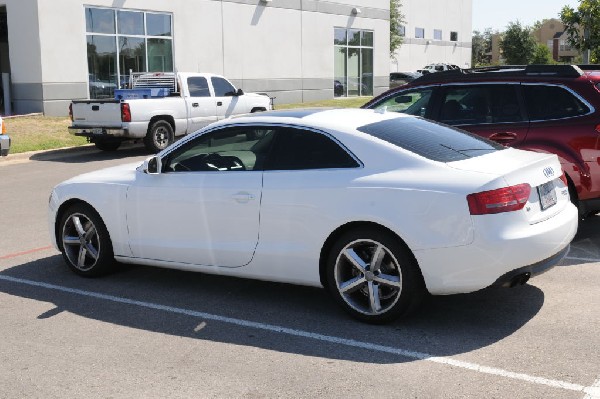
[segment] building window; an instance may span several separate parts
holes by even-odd
[[[406,33],[406,27],[403,25],[399,25],[398,28],[398,35],[402,37],[405,37]]]
[[[86,27],[88,72],[90,98],[94,99],[114,97],[114,89],[125,87],[128,81],[130,72],[173,72],[173,53],[172,20],[171,14],[118,9],[85,7]]]
[[[369,96],[373,94],[373,32],[364,30],[340,28],[334,28],[334,96]]]
[[[425,32],[424,28],[415,28],[415,38],[424,38],[425,36]]]
[[[458,41],[458,32],[453,31],[451,32],[450,33],[450,41],[454,41],[454,42]]]
[[[434,29],[433,34],[434,32],[433,36],[434,40],[442,40],[442,30]]]

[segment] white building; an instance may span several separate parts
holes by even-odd
[[[307,101],[332,98],[336,95],[366,95],[379,94],[387,89],[389,80],[389,0],[66,0],[0,0],[0,70],[6,78],[10,77],[9,89],[13,113],[43,112],[48,115],[66,115],[70,99],[110,98],[114,89],[126,82],[129,71],[198,71],[222,74],[247,91],[266,92],[276,97],[276,104]]]
[[[432,63],[445,63],[457,65],[463,68],[471,66],[472,12],[472,0],[401,0],[401,12],[404,16],[405,22],[401,32],[404,36],[404,42],[391,60],[390,71],[414,71]]]

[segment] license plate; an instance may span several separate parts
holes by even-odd
[[[104,134],[104,130],[101,128],[92,128],[91,131],[91,133],[96,135],[100,135]]]
[[[553,206],[557,203],[557,196],[555,191],[555,187],[553,181],[551,181],[537,187],[538,194],[540,199],[541,209],[545,210]]]

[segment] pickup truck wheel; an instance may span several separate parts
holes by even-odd
[[[170,124],[166,121],[162,120],[158,120],[151,125],[144,140],[144,143],[148,150],[154,153],[159,152],[164,149],[171,144],[174,140],[174,134],[173,129]]]
[[[105,151],[114,151],[118,149],[122,142],[118,141],[98,141],[94,143],[96,147],[100,150]]]

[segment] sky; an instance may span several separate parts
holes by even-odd
[[[473,6],[473,30],[483,31],[489,27],[493,30],[504,31],[509,22],[516,22],[517,20],[523,25],[532,25],[538,20],[554,18],[559,18],[560,10],[566,5],[576,9],[579,4],[579,0],[472,0]]]

